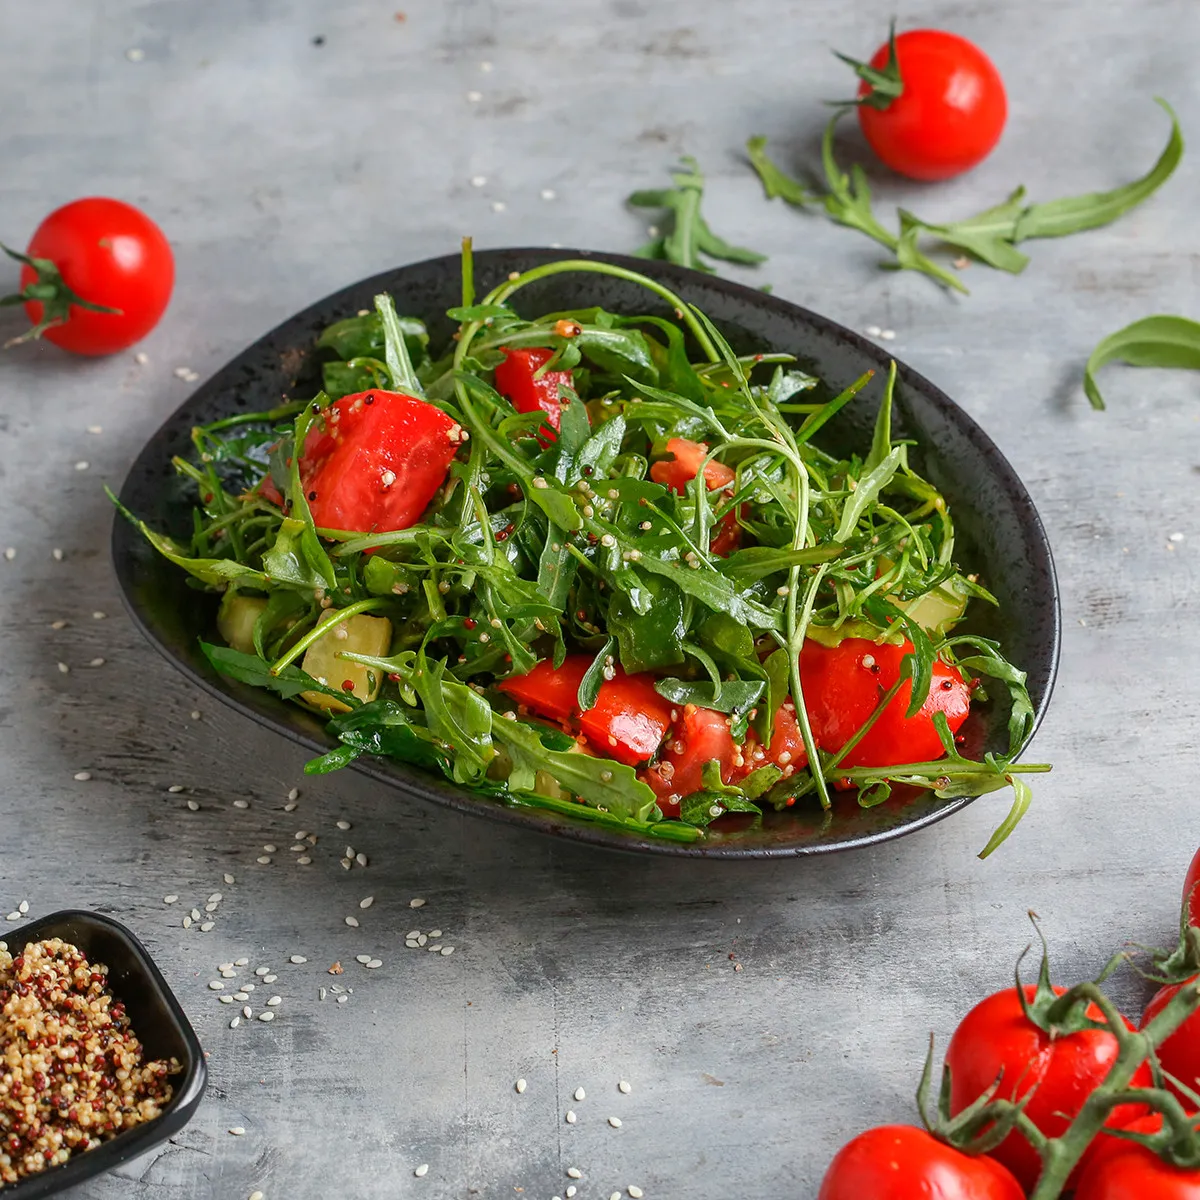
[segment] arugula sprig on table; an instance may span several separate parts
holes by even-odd
[[[806,208],[820,201],[833,221],[858,230],[893,252],[894,257],[880,264],[886,268],[918,270],[954,291],[967,292],[961,280],[921,251],[918,240],[926,235],[989,266],[1015,274],[1024,270],[1029,258],[1015,246],[1031,239],[1065,236],[1107,225],[1151,196],[1171,176],[1183,157],[1184,143],[1176,114],[1166,100],[1156,99],[1172,121],[1167,145],[1147,174],[1119,188],[1039,203],[1026,203],[1024,187],[1018,187],[1002,203],[959,222],[931,223],[904,209],[898,209],[899,229],[895,234],[876,219],[864,170],[856,164],[846,174],[837,163],[833,150],[836,124],[849,108],[841,108],[830,118],[821,144],[825,191],[809,188],[786,173],[766,155],[767,138],[756,136],[747,141],[747,154],[768,199],[780,198],[794,207]]]
[[[815,443],[826,422],[872,382],[869,373],[832,397],[781,354],[737,354],[706,316],[656,281],[611,264],[582,259],[548,264],[507,280],[477,301],[468,253],[457,337],[444,357],[432,358],[422,325],[396,315],[389,297],[378,297],[374,312],[337,323],[318,338],[322,377],[335,392],[361,370],[377,385],[424,391],[471,435],[421,524],[400,531],[367,535],[315,528],[299,483],[295,453],[329,396],[197,429],[195,460],[175,463],[199,495],[190,546],[140,528],[201,586],[264,599],[253,630],[254,654],[207,646],[218,670],[302,702],[306,693],[334,694],[295,665],[331,606],[336,620],[366,612],[391,618],[395,634],[388,656],[342,655],[386,680],[378,697],[328,721],[339,745],[308,767],[317,772],[341,768],[362,754],[382,754],[433,770],[506,803],[534,805],[661,837],[693,839],[725,811],[754,815],[813,793],[828,810],[832,781],[850,781],[864,806],[882,802],[899,783],[954,797],[1014,787],[1014,810],[1000,832],[1009,830],[1029,800],[1022,774],[1048,768],[1015,762],[1032,712],[1022,674],[990,643],[919,624],[916,607],[932,595],[993,603],[988,592],[953,564],[954,525],[941,494],[909,464],[909,446],[891,435],[891,370],[871,443],[863,456],[838,457]],[[654,670],[662,696],[727,712],[736,738],[752,729],[767,743],[780,705],[791,695],[812,768],[785,779],[777,767],[761,768],[733,787],[711,771],[677,821],[663,820],[653,793],[632,768],[581,751],[575,739],[517,714],[494,684],[547,658],[559,663],[569,647],[594,655],[578,699],[589,707],[610,657],[630,671]],[[914,642],[904,669],[920,705],[936,654],[999,683],[1013,713],[1009,751],[977,762],[964,757],[946,730],[946,759],[875,770],[841,768],[839,754],[819,752],[808,724],[797,660],[805,639],[846,635]],[[592,306],[526,319],[513,304],[520,289],[562,272],[600,273],[639,283],[677,316],[622,316]],[[574,375],[555,442],[539,442],[540,413],[518,413],[491,384],[491,372],[510,346],[541,347]],[[700,472],[681,496],[646,476],[673,436],[700,442],[735,474],[729,488],[710,493]],[[732,514],[750,544],[722,558],[708,551],[713,528]]]

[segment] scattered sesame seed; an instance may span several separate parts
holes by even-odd
[[[199,925],[200,932],[210,932],[215,926],[215,922],[210,920],[202,923]]]
[[[131,47],[126,50],[125,56],[129,62],[141,62],[144,58],[144,52],[141,48],[135,47]]]
[[[340,995],[336,998],[338,1003],[345,1003],[348,999],[348,995]]]
[[[88,667],[93,668],[97,668],[105,665],[106,660],[102,657],[96,657],[88,661]]]
[[[478,188],[485,186],[487,182],[487,178],[482,175],[474,175],[470,181],[471,185]]]
[[[312,858],[307,855],[299,856],[296,861],[297,865],[302,865],[306,866],[312,864]]]
[[[372,969],[372,970],[380,968],[383,964],[381,959],[373,958],[364,965],[367,969]]]
[[[241,1002],[245,1002],[249,1000],[249,993],[244,990],[240,990],[237,992],[233,993],[231,999]],[[254,985],[248,985],[252,987]]]
[[[358,919],[352,916],[348,916],[343,919],[346,925],[352,928],[358,928],[360,923],[359,923]]]
[[[644,1194],[641,1188],[635,1185],[629,1185],[626,1189],[631,1200],[641,1200]]]
[[[77,471],[85,471],[89,469],[90,463],[85,460],[75,461],[74,468]]]
[[[93,611],[91,615],[94,620],[103,620],[107,618],[107,614],[105,612],[97,610],[98,611]]]
[[[626,1095],[630,1094],[632,1090],[631,1086],[627,1081],[621,1080],[617,1085],[619,1092]]]
[[[252,1008],[247,1004],[242,1010],[242,1014],[247,1020],[252,1019],[253,1013]]]
[[[285,812],[292,812],[299,806],[293,802],[289,802],[282,807]]]
[[[235,799],[233,802],[233,807],[243,810],[248,809],[250,806],[249,801],[242,799]]]
[[[239,998],[239,994],[227,995],[229,994],[221,994],[216,998],[223,1004],[231,1004]]]
[[[248,1200],[265,1200],[264,1193],[260,1191],[254,1191],[248,1198]]]
[[[176,903],[179,898],[177,894],[171,894],[164,896],[163,902],[168,905]]]
[[[51,630],[59,631],[67,627],[69,622],[63,619],[54,621],[50,625]]]
[[[262,977],[270,973],[271,969],[268,967],[259,967],[255,969],[255,976]]]
[[[422,898],[415,898],[410,900],[410,908],[418,908],[422,907],[426,904],[426,900]]]
[[[882,329],[879,334],[880,338],[887,340],[893,340],[897,336],[895,331],[890,329]]]
[[[880,327],[876,325],[868,325],[865,331],[869,337],[879,337],[882,331]]]
[[[264,844],[262,848],[265,853],[271,854],[275,853],[277,849],[276,845],[272,844]]]
[[[359,901],[359,906],[360,910],[365,910],[370,908],[374,902],[374,896],[368,896]]]
[[[443,946],[440,952],[442,956],[449,956],[453,954],[456,947],[452,946]]]
[[[498,200],[492,202],[491,207],[493,212],[498,213],[505,212],[507,205],[502,201]]]
[[[62,562],[65,554],[61,548],[56,547],[51,550],[52,558],[56,561]]]
[[[610,1195],[609,1200],[622,1200],[621,1194],[618,1190]]]
[[[185,915],[182,920],[182,927],[186,929],[190,928],[192,924],[192,919],[189,915]]]
[[[241,1022],[241,1016],[234,1016],[231,1020],[229,1024],[229,1028],[233,1029],[238,1027]]]
[[[541,190],[541,198],[546,201],[551,201],[556,199],[556,192],[552,189],[546,188]]]
[[[290,801],[294,801],[298,800],[300,793],[298,788],[293,787],[288,793],[287,798]]]
[[[230,1127],[228,1131],[230,1135],[237,1136],[244,1136],[246,1132],[245,1128],[241,1126]]]
[[[577,1191],[577,1187],[573,1184],[566,1189],[565,1194],[568,1200],[574,1197]]]
[[[69,666],[65,663],[61,661],[57,663],[57,668],[60,673],[64,674],[68,674],[70,670]]]
[[[349,831],[352,827],[350,822],[343,819],[336,821],[336,826],[340,831]],[[298,839],[307,836],[307,833],[297,833],[296,836]]]
[[[272,861],[271,857],[267,855],[264,855],[257,857],[256,862],[262,865],[270,865]]]
[[[261,981],[265,984],[274,983],[278,977],[275,973],[270,973],[263,976]]]
[[[477,103],[481,101],[483,97],[481,92],[474,90],[466,92],[466,98],[469,103]]]
[[[275,1012],[268,1010],[258,1014],[258,1020],[264,1022],[269,1022],[275,1018]]]
[[[233,961],[235,966],[243,967],[249,965],[249,959],[245,957],[241,957]],[[233,882],[232,878],[226,875],[226,882]]]
[[[429,1169],[429,1164],[420,1164],[414,1171],[414,1176],[420,1178],[425,1176]]]
[[[439,929],[430,931],[428,936],[432,939],[436,939],[442,937],[442,931]]]
[[[292,955],[289,960],[292,964],[301,965],[308,961],[306,957],[296,954],[298,955]]]
[[[518,1094],[522,1094],[526,1091],[527,1083],[524,1078],[517,1078],[515,1085],[515,1089]]]
[[[4,556],[6,560],[11,561],[15,558],[17,552],[15,548],[10,546],[4,550]]]
[[[85,782],[90,781],[92,777],[91,772],[84,770],[82,770],[75,773],[73,777],[75,781]]]
[[[28,901],[22,900],[17,907],[17,910],[20,915],[24,915],[28,914],[30,906]]]
[[[1185,535],[1181,532],[1175,532],[1170,534],[1168,540],[1173,543],[1179,543],[1185,541]]]
[[[579,1087],[574,1092],[573,1096],[576,1101],[583,1101],[586,1097],[586,1093],[584,1087]]]
[[[608,1124],[613,1128],[619,1128],[622,1126],[622,1122],[620,1118],[611,1115],[608,1119]]]
[[[270,1007],[278,1007],[282,1002],[282,998],[277,995],[271,997],[266,1001],[266,1005]]]
[[[366,853],[360,852],[355,855],[355,861],[360,867],[365,868],[368,866],[368,859]]]
[[[577,1116],[573,1110],[568,1110],[565,1115],[566,1123],[575,1124],[577,1120]]]
[[[582,1178],[582,1171],[575,1167],[569,1167],[566,1171],[567,1177],[574,1179],[578,1179]]]

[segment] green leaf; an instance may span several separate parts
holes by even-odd
[[[681,664],[685,659],[682,643],[687,631],[683,596],[680,589],[667,580],[633,571],[631,576],[637,580],[637,589],[645,595],[633,595],[626,591],[616,592],[609,607],[607,625],[619,644],[619,657],[624,669],[631,673]]]
[[[783,770],[776,765],[768,763],[750,772],[741,782],[741,788],[744,795],[748,800],[755,800],[762,796],[783,777]]]
[[[595,707],[600,688],[605,679],[605,670],[610,664],[617,639],[610,635],[596,655],[582,677],[577,694],[577,703],[581,712],[586,712]]]
[[[218,646],[201,641],[200,648],[215,670],[240,682],[274,691],[285,699],[291,699],[303,692],[316,692],[335,697],[346,703],[353,703],[353,698],[339,690],[322,684],[293,665],[283,668],[276,674],[271,673],[270,664],[257,656],[241,652],[228,647]]]
[[[723,792],[701,791],[683,799],[681,804],[680,819],[687,824],[703,828],[727,812],[749,812],[761,815],[761,809],[754,803],[743,796],[728,794]]]
[[[339,359],[346,361],[361,357],[378,358],[383,354],[385,345],[383,326],[378,312],[374,311],[344,319],[327,327],[316,340],[317,350],[329,350]],[[398,321],[410,356],[415,361],[423,361],[427,356],[428,334],[423,322],[414,317],[399,317]]]
[[[723,681],[716,693],[711,682],[690,682],[666,677],[655,682],[655,690],[665,698],[678,705],[691,704],[729,714],[736,714],[748,711],[764,694],[766,684],[763,680],[746,681],[738,679]]]
[[[806,566],[834,560],[844,552],[844,547],[836,542],[823,542],[816,545],[799,549],[780,549],[763,546],[750,547],[733,552],[717,563],[717,568],[722,574],[742,580],[757,580],[789,569],[793,566]]]
[[[868,474],[878,468],[891,454],[893,449],[891,437],[891,418],[897,370],[895,361],[891,359],[883,395],[873,431],[871,447],[863,467]]]
[[[446,676],[444,662],[436,660],[430,663],[422,650],[417,657],[417,669],[409,674],[408,681],[420,698],[430,733],[441,742],[453,763],[452,778],[457,782],[469,782],[482,776],[495,754],[492,742],[492,711],[486,700],[473,689]]]
[[[682,591],[700,601],[714,611],[723,612],[753,628],[766,629],[779,629],[781,624],[781,615],[744,594],[717,571],[702,569],[694,570],[676,561],[662,561],[643,556],[639,561],[639,567],[670,580]]]
[[[517,314],[508,305],[496,304],[479,304],[477,305],[453,307],[447,310],[447,317],[456,322],[463,324],[500,318],[516,318]]]
[[[336,586],[336,576],[332,564],[321,543],[300,478],[300,462],[309,431],[315,419],[316,412],[325,406],[328,397],[321,393],[296,418],[293,437],[293,448],[300,448],[300,453],[293,449],[286,490],[290,506],[291,516],[304,526],[298,538],[299,550],[303,558],[323,582],[324,586],[332,591]]]
[[[658,383],[658,373],[646,337],[636,329],[609,329],[586,325],[572,342],[586,358],[603,370],[619,377],[630,376],[642,382]]]
[[[887,61],[882,69],[874,68],[869,64],[835,51],[835,56],[848,65],[852,67],[857,77],[869,85],[866,92],[849,101],[835,102],[841,105],[866,106],[883,112],[904,93],[904,83],[900,72],[895,39],[895,19],[890,24]]]
[[[967,295],[968,290],[955,274],[931,260],[918,249],[917,242],[919,228],[910,226],[903,229],[894,249],[896,254],[895,262],[886,262],[882,264],[887,269],[910,269],[926,274],[945,286]]]
[[[897,446],[875,468],[860,478],[854,490],[844,505],[838,528],[834,535],[834,541],[844,544],[851,538],[859,521],[870,505],[877,501],[879,494],[890,482],[897,470],[904,454],[904,446]]]
[[[425,394],[413,366],[391,295],[384,293],[375,296],[374,301],[382,326],[386,362],[391,375],[393,388],[414,397],[423,399]]]
[[[850,175],[842,171],[836,161],[833,148],[835,127],[844,110],[839,110],[831,118],[826,127],[822,141],[822,160],[828,191],[824,201],[828,214],[839,223],[859,230],[889,249],[896,250],[899,239],[879,224],[872,211],[870,189],[861,167],[855,164]]]
[[[275,581],[293,586],[325,589],[327,582],[321,571],[308,560],[303,548],[303,542],[307,527],[304,522],[285,517],[280,525],[274,544],[263,556],[263,566],[267,575]]]
[[[1109,362],[1120,361],[1132,366],[1200,370],[1200,323],[1184,317],[1171,315],[1155,315],[1138,320],[1103,339],[1092,352],[1087,361],[1084,374],[1084,389],[1094,409],[1103,410],[1105,405],[1095,380],[1095,373]]]
[[[1156,98],[1156,102],[1166,111],[1171,121],[1171,131],[1167,144],[1158,160],[1145,176],[1119,188],[1032,205],[1025,209],[1016,222],[1013,240],[1019,242],[1027,239],[1063,236],[1107,225],[1154,193],[1173,173],[1183,156],[1184,145],[1178,120],[1171,106],[1164,99]]]
[[[761,180],[767,200],[780,198],[793,207],[804,208],[819,198],[815,191],[811,191],[776,165],[766,154],[767,137],[759,135],[750,138],[745,145],[751,164]]]
[[[993,267],[1016,274],[1021,272],[1029,261],[1027,256],[1016,249],[1012,243],[1018,219],[1026,207],[1024,203],[1025,191],[1023,186],[1015,189],[1004,202],[963,221],[940,224],[927,223],[903,208],[899,210],[902,231],[913,228],[933,234],[942,242],[952,246]]]

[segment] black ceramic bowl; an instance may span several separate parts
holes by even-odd
[[[1008,462],[975,422],[925,378],[900,365],[893,433],[917,439],[914,463],[947,496],[957,525],[956,557],[964,568],[978,573],[1001,602],[998,611],[976,601],[967,626],[1000,640],[1009,659],[1024,668],[1039,721],[1049,697],[1059,650],[1059,603],[1050,548],[1034,505]],[[316,370],[307,358],[317,333],[330,322],[370,306],[376,292],[391,291],[400,310],[426,319],[434,346],[444,345],[454,329],[444,310],[460,302],[460,259],[455,255],[395,269],[353,285],[307,308],[252,345],[188,398],[142,449],[122,488],[120,501],[154,527],[186,537],[191,527],[189,490],[170,466],[172,455],[190,453],[190,427],[241,411],[267,410],[285,393],[316,391]],[[962,808],[969,800],[900,793],[875,808],[861,809],[852,796],[842,796],[827,821],[814,803],[767,815],[756,829],[726,819],[711,827],[706,841],[683,844],[614,831],[553,813],[504,805],[397,762],[359,759],[353,767],[400,793],[463,811],[600,845],[680,856],[731,858],[800,855],[862,846],[919,829]],[[886,373],[889,355],[853,332],[796,305],[727,281],[667,264],[573,250],[513,249],[477,253],[474,266],[480,295],[512,273],[563,258],[594,258],[653,275],[706,312],[740,352],[786,350],[823,382],[817,399],[830,397],[869,369]],[[214,674],[198,647],[199,638],[213,639],[216,603],[186,585],[184,574],[155,553],[119,515],[113,529],[113,561],[128,607],[152,643],[193,681],[256,722],[322,753],[332,744],[316,717],[266,692]],[[522,290],[515,303],[527,315],[593,304],[620,313],[668,313],[661,301],[636,285],[607,275],[556,274]],[[881,388],[873,386],[824,429],[819,440],[830,450],[863,452],[869,445]],[[972,713],[963,729],[968,754],[1006,750],[1006,703],[996,700]]]
[[[75,945],[91,961],[109,966],[108,987],[126,1007],[133,1030],[145,1048],[147,1059],[177,1059],[182,1065],[182,1073],[170,1077],[173,1095],[160,1117],[119,1134],[93,1150],[76,1154],[66,1163],[1,1189],[5,1199],[33,1200],[57,1194],[141,1154],[177,1133],[192,1118],[204,1094],[207,1073],[202,1048],[187,1018],[144,946],[127,928],[107,917],[81,910],[65,910],[46,916],[0,937],[14,956],[27,944],[56,937]]]

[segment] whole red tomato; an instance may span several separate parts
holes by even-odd
[[[22,295],[26,297],[25,310],[35,329],[34,333],[72,352],[90,356],[111,354],[141,340],[159,321],[170,299],[174,280],[173,253],[159,226],[137,208],[116,199],[92,197],[71,202],[48,215],[36,230],[25,252],[29,260],[49,260],[53,270],[38,270],[38,264],[26,262],[21,271]],[[81,307],[80,301],[116,311],[98,311],[93,307]],[[48,294],[34,299],[43,288]]]
[[[1200,879],[1200,850],[1198,850],[1192,860],[1186,876],[1183,892],[1183,899],[1188,909],[1190,925],[1200,925]]]
[[[1074,1193],[1075,1200],[1200,1200],[1200,1171],[1172,1166],[1141,1145],[1114,1137],[1102,1135],[1093,1143]],[[1151,1114],[1131,1123],[1127,1128],[1144,1133],[1153,1133],[1161,1127],[1161,1114]]]
[[[1084,1030],[1052,1038],[1026,1017],[1014,986],[985,998],[967,1014],[954,1032],[945,1057],[951,1073],[951,1112],[957,1114],[1000,1079],[997,1098],[1017,1099],[1037,1087],[1024,1112],[1044,1134],[1054,1138],[1065,1131],[1095,1087],[1105,1078],[1118,1053],[1116,1038],[1106,1030]],[[992,1153],[1027,1189],[1032,1187],[1041,1171],[1041,1158],[1022,1135],[1013,1131]],[[1145,1112],[1140,1106],[1121,1105],[1114,1109],[1106,1123],[1111,1126],[1124,1126]],[[1129,1086],[1151,1086],[1150,1068],[1143,1063]],[[1094,1005],[1089,1007],[1088,1016],[1099,1021],[1102,1015]],[[1026,996],[1032,1001],[1036,991],[1033,985],[1025,985]]]
[[[1200,1011],[1196,1011],[1159,1045],[1157,1052],[1158,1059],[1165,1071],[1193,1091],[1200,1090]],[[1183,985],[1173,984],[1162,987],[1147,1004],[1141,1023],[1143,1029],[1168,1003]],[[1190,1110],[1196,1105],[1168,1080],[1168,1084]]]
[[[863,133],[880,160],[899,173],[919,180],[941,180],[960,174],[982,161],[998,142],[1006,122],[1007,108],[1003,82],[995,66],[976,45],[957,35],[939,30],[925,29],[906,32],[893,39],[902,91],[882,108],[860,102],[858,112]],[[889,44],[882,45],[869,64],[875,71],[886,71],[889,59]],[[873,90],[865,79],[858,90],[861,98]]]
[[[970,1156],[939,1141],[921,1128],[895,1125],[869,1129],[844,1146],[833,1159],[822,1181],[817,1200],[1023,1200],[1024,1192],[1012,1173],[989,1156]]]

